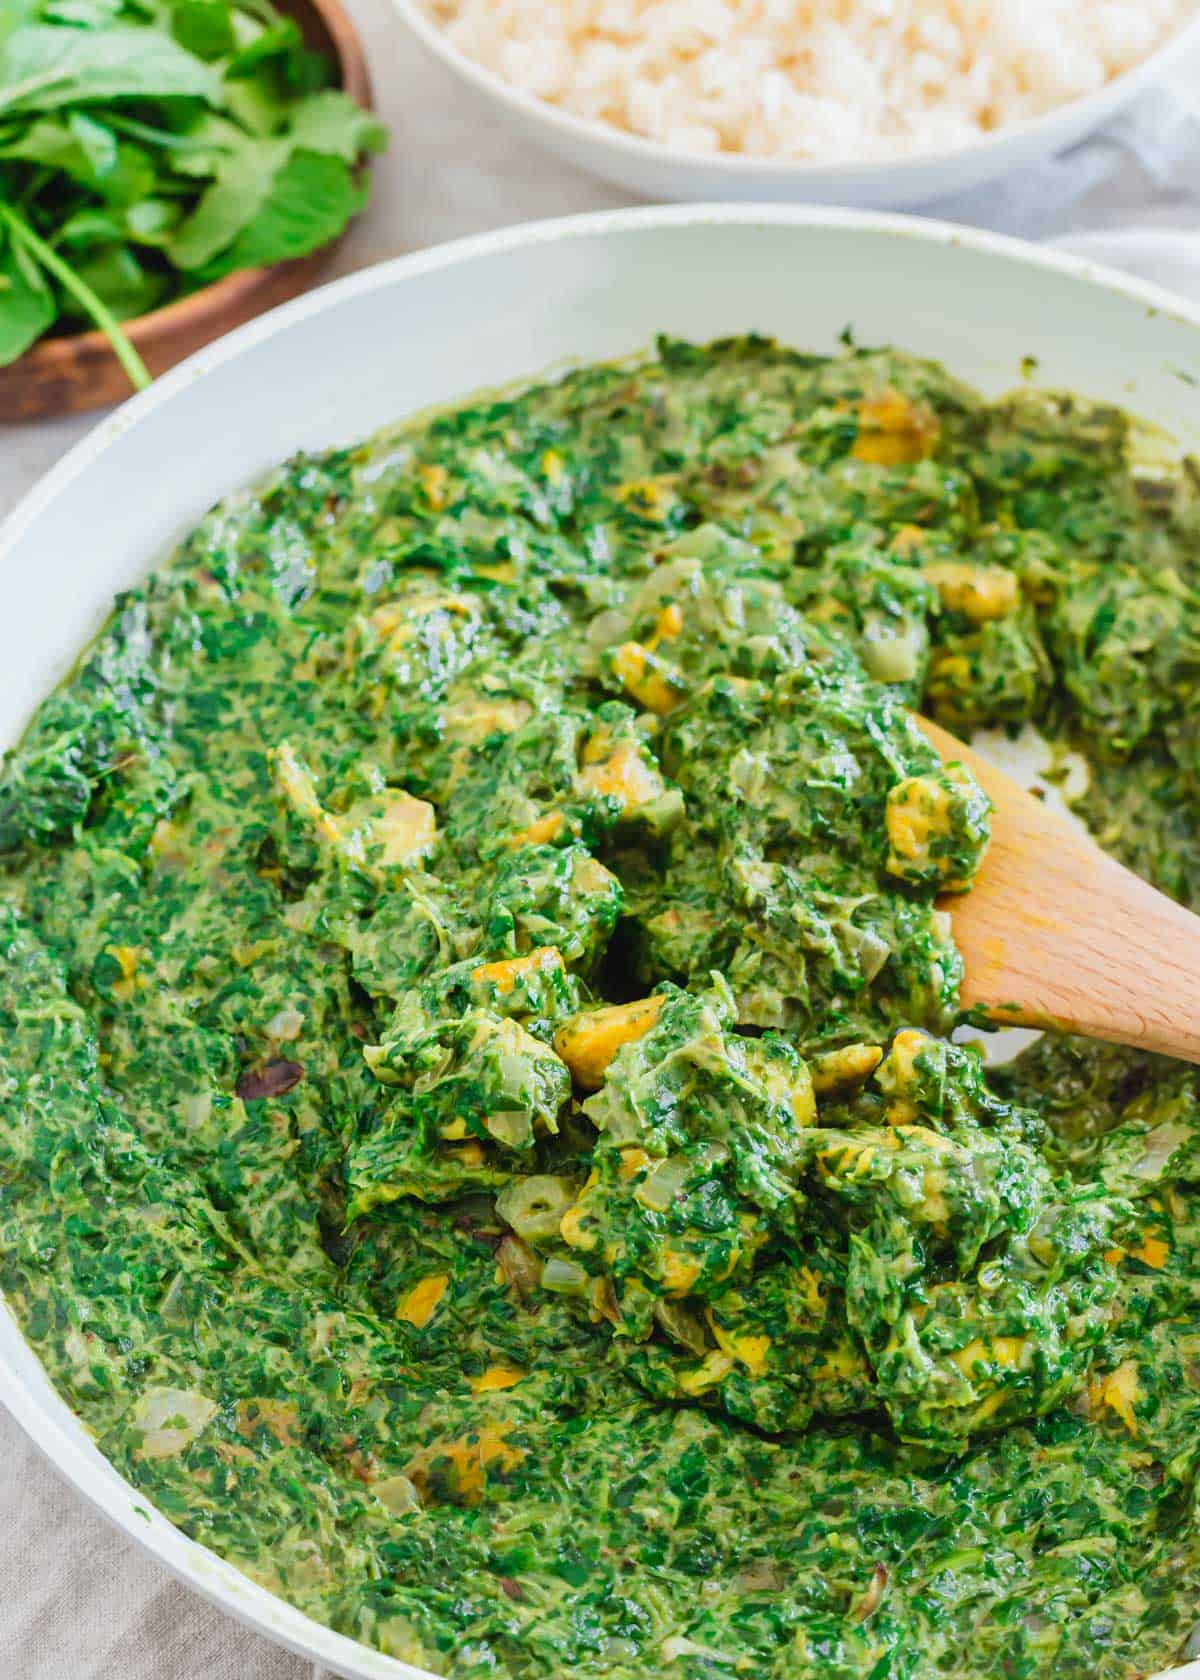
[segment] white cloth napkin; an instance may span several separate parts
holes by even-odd
[[[1034,240],[1139,227],[1193,231],[1200,239],[1200,48],[1101,133],[1046,163],[1021,170],[996,183],[928,206],[932,215]]]
[[[325,1672],[268,1644],[190,1593],[109,1525],[63,1482],[0,1409],[0,1680],[333,1680]],[[1035,239],[1084,237],[1084,252],[1200,298],[1200,57],[1199,53],[1105,133],[1046,165],[1023,171],[1000,184],[929,208],[933,214]],[[385,0],[352,0],[373,52],[380,103],[395,129],[394,177],[377,181],[377,208],[354,250],[360,263],[394,252],[401,228],[438,238],[533,216],[620,202],[619,196],[540,158],[478,115],[462,115],[458,88],[401,37]],[[61,423],[53,433],[32,429],[1,446],[0,478],[5,495],[16,496],[79,430]],[[388,201],[397,218],[388,237],[385,218]]]

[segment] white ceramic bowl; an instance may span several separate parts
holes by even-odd
[[[0,743],[12,743],[35,702],[61,678],[117,591],[135,581],[220,496],[293,451],[348,442],[407,412],[579,359],[614,357],[648,346],[658,329],[701,338],[753,329],[829,353],[849,324],[860,343],[889,343],[944,360],[956,373],[994,394],[1021,380],[1023,357],[1036,356],[1039,379],[1138,410],[1191,447],[1200,447],[1200,315],[1166,294],[1074,258],[943,225],[848,212],[712,207],[629,211],[518,228],[402,258],[311,293],[208,347],[104,421],[26,498],[0,532]],[[186,1582],[261,1631],[353,1680],[413,1679],[417,1671],[327,1631],[182,1535],[107,1464],[47,1381],[8,1313],[0,1310],[0,1399],[81,1493]],[[1177,1674],[1200,1680],[1200,1662]]]
[[[1094,263],[1106,264],[1168,289],[1179,296],[1200,301],[1200,234],[1188,230],[1153,227],[1121,226],[1063,236],[1054,241],[1055,247]]]
[[[1064,150],[1104,125],[1200,40],[1200,14],[1148,58],[1091,95],[952,151],[881,162],[802,162],[730,154],[713,156],[694,155],[573,114],[521,91],[456,48],[419,0],[392,0],[398,14],[432,54],[456,76],[475,101],[533,144],[583,170],[650,200],[788,202],[908,210],[984,184],[1023,166],[1038,163]]]

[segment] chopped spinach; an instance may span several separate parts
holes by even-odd
[[[1187,1648],[1200,1594],[1199,1075],[1134,1051],[1048,1037],[1003,1070],[953,1040],[960,969],[940,895],[968,887],[987,845],[988,804],[968,775],[938,762],[908,713],[915,704],[962,728],[1032,723],[1091,767],[1080,807],[1106,844],[1184,900],[1199,894],[1195,673],[1200,623],[1195,468],[1147,469],[1125,416],[1035,391],[989,405],[924,361],[855,347],[829,360],[751,339],[683,346],[423,416],[355,448],[295,460],[212,511],[164,568],[119,601],[106,630],[5,761],[0,791],[0,1284],[56,1384],[115,1464],[179,1526],[329,1625],[434,1672],[457,1676],[821,1680],[1133,1680]],[[221,176],[226,120],[196,109],[187,136],[210,207],[186,236],[208,261],[234,199],[292,226],[273,165],[250,183]],[[174,7],[175,40],[247,84],[294,49],[283,30],[232,49],[220,0]],[[318,92],[290,160],[353,156],[359,120]],[[103,142],[80,125],[37,142],[103,161]],[[157,115],[141,104],[116,133],[149,149]],[[116,17],[118,0],[58,0],[56,15]]]

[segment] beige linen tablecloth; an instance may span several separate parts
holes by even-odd
[[[103,1520],[60,1478],[0,1408],[0,1680],[326,1680],[327,1672],[288,1654],[242,1628],[186,1589]],[[469,107],[457,86],[410,41],[385,0],[349,0],[369,49],[378,103],[394,132],[391,152],[376,165],[374,202],[343,246],[333,272],[345,272],[417,247],[504,224],[627,203],[627,196],[581,177],[532,151]],[[935,212],[1034,237],[1128,223],[1200,227],[1200,119],[1189,115],[1193,97],[1200,99],[1199,59],[1115,129],[1072,155],[970,199],[935,208]],[[89,420],[73,420],[0,431],[0,517],[89,426]]]

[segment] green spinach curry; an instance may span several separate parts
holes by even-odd
[[[700,347],[664,340],[653,357],[467,403],[350,448],[295,460],[210,513],[166,567],[126,596],[72,678],[42,706],[0,783],[0,1282],[53,1379],[118,1468],[180,1527],[319,1619],[426,1669],[457,1676],[1071,1677],[1126,1680],[1187,1652],[1200,1612],[1199,1076],[1137,1053],[1048,1038],[999,1071],[951,1040],[961,968],[939,900],[968,886],[987,844],[988,803],[963,770],[941,766],[909,717],[918,705],[959,731],[1030,723],[1092,764],[1081,811],[1107,846],[1180,898],[1199,890],[1200,496],[1193,463],[1146,465],[1123,414],[1030,390],[991,406],[934,366],[886,351],[815,358],[750,338]]]

